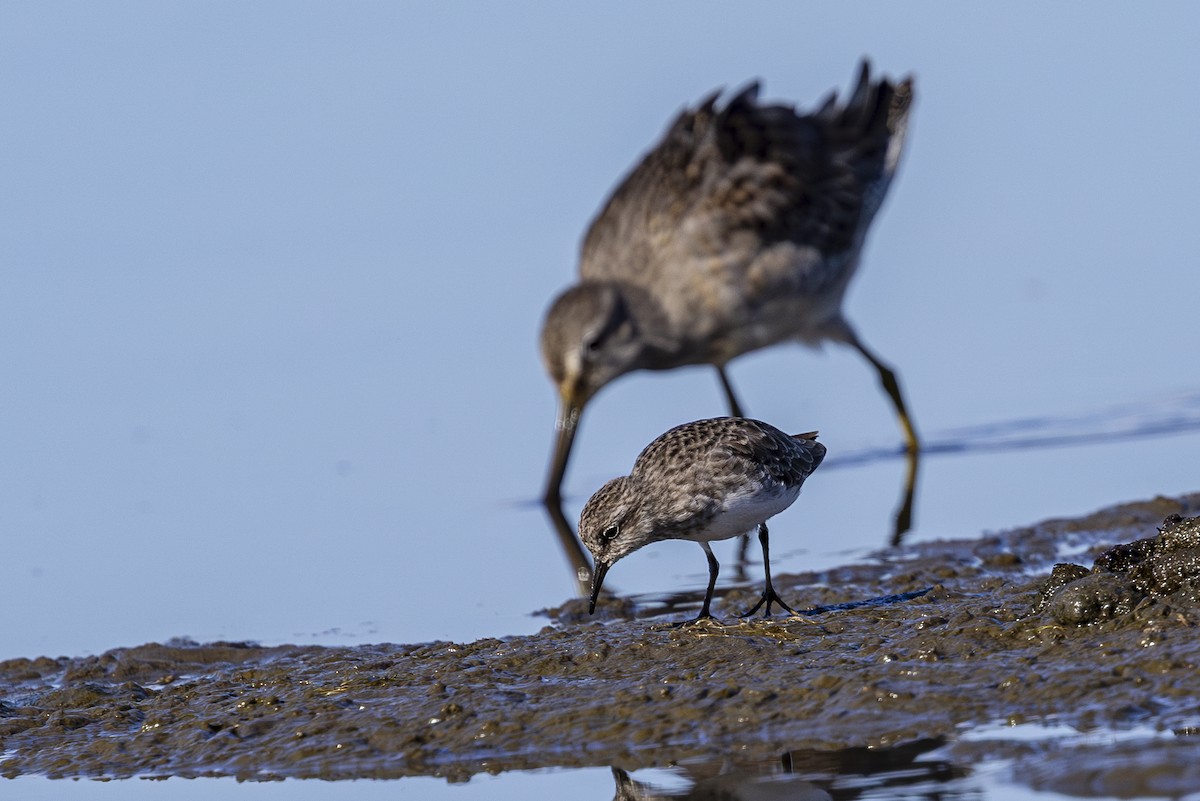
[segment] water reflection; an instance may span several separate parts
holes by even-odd
[[[701,759],[683,761],[670,771],[684,786],[670,786],[637,780],[619,766],[612,769],[616,790],[614,798],[619,801],[669,799],[770,801],[776,799],[807,801],[845,800],[869,797],[877,798],[889,792],[901,792],[905,798],[947,799],[977,795],[977,791],[954,792],[947,784],[970,775],[965,768],[929,754],[945,744],[942,738],[925,738],[886,748],[851,748],[833,751],[813,750],[791,750],[770,758],[741,758],[731,756],[721,760]]]
[[[1200,391],[1190,391],[1161,398],[1113,406],[1073,415],[1028,417],[945,430],[929,438],[923,443],[922,452],[927,455],[960,455],[1046,449],[1087,444],[1148,439],[1200,430]],[[823,470],[851,467],[891,460],[905,456],[903,447],[885,447],[831,454],[822,465]]]
[[[586,597],[590,590],[592,568],[584,547],[566,516],[562,506],[561,498],[544,500],[544,507],[550,520],[551,525],[566,559],[579,597]]]

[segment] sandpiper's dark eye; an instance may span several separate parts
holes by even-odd
[[[619,533],[619,526],[614,524],[606,528],[600,535],[600,540],[604,543],[609,543],[617,537]]]

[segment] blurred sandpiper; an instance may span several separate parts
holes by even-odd
[[[572,443],[583,408],[600,389],[623,374],[640,369],[663,370],[696,363],[715,366],[731,415],[743,416],[725,366],[738,355],[787,340],[817,346],[826,339],[854,347],[872,364],[898,415],[909,457],[906,495],[897,514],[896,537],[909,527],[919,444],[894,371],[865,346],[841,311],[844,295],[858,265],[865,238],[899,165],[913,97],[913,81],[873,78],[864,59],[853,92],[844,104],[832,92],[813,113],[799,113],[791,106],[759,103],[757,81],[718,105],[719,91],[677,116],[661,140],[621,182],[592,223],[582,244],[578,282],[558,296],[548,311],[541,334],[541,353],[560,397],[555,443],[543,498],[557,509]]]

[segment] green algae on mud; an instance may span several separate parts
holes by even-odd
[[[1115,545],[1149,537],[1168,515],[1200,511],[1200,494],[1120,506],[1073,520],[1061,520],[975,539],[913,545],[883,554],[870,563],[776,579],[777,586],[810,605],[835,608],[812,616],[726,626],[673,627],[607,612],[605,624],[580,614],[585,602],[574,599],[551,613],[557,623],[532,636],[472,642],[338,647],[171,643],[117,649],[93,657],[13,659],[0,664],[0,774],[92,777],[183,776],[374,778],[426,775],[465,779],[476,773],[530,768],[617,765],[627,770],[732,754],[765,756],[793,751],[875,747],[954,737],[971,726],[1051,720],[1078,728],[1143,726],[1190,731],[1200,718],[1200,640],[1194,636],[1200,612],[1183,594],[1147,595],[1083,626],[1056,619],[1045,602],[1048,576],[1065,551],[1096,557]],[[753,589],[726,593],[715,613],[741,608]],[[929,591],[894,603],[853,604],[864,599]]]

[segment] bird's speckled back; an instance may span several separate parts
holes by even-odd
[[[826,451],[813,432],[793,437],[764,422],[746,418],[725,417],[701,420],[677,426],[655,439],[639,455],[630,474],[611,480],[593,495],[582,511],[579,531],[581,539],[599,561],[610,563],[649,543],[670,538],[703,538],[719,518],[728,518],[731,500],[753,496],[777,505],[769,515],[789,506],[806,478],[820,465]]]
[[[815,440],[816,432],[792,436],[764,422],[747,418],[724,417],[692,422],[675,427],[654,440],[640,453],[630,474],[635,480],[649,484],[686,482],[699,487],[744,479],[748,473],[756,473],[763,481],[776,482],[786,488],[798,487],[819,466],[826,452],[825,446]],[[662,470],[663,465],[672,465],[674,470]]]

